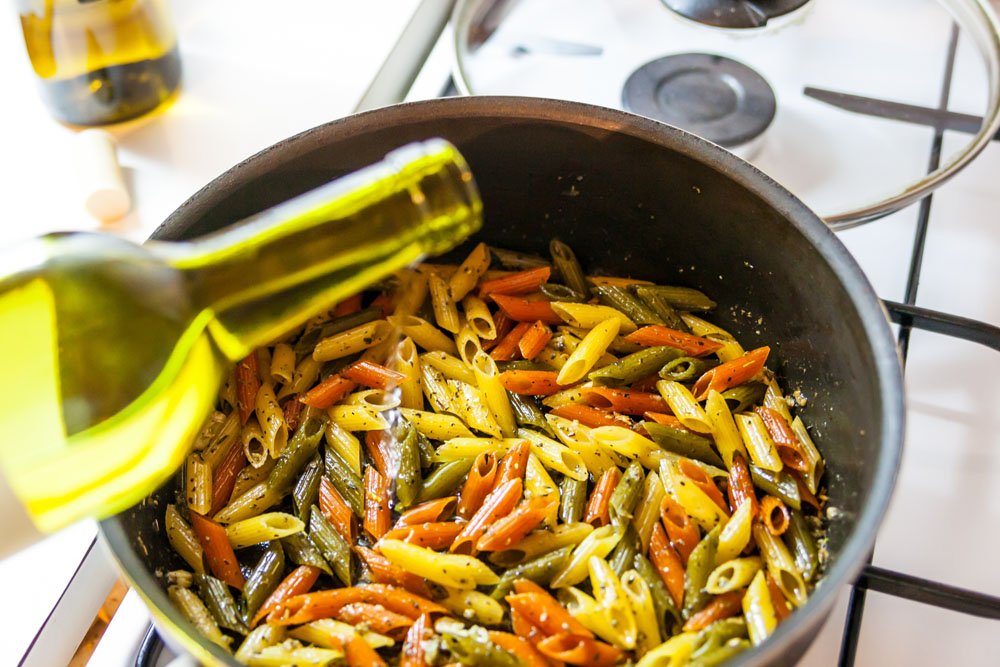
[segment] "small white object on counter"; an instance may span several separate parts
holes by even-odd
[[[131,206],[131,198],[123,178],[117,155],[117,142],[112,135],[102,129],[88,129],[81,132],[76,136],[74,150],[74,163],[83,198],[84,207],[89,214],[101,222],[108,223],[118,220],[126,214]]]

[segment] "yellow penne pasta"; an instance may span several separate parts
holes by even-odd
[[[784,417],[789,424],[793,421],[788,404],[785,400],[783,393],[778,385],[777,381],[772,377],[768,377],[766,384],[767,386],[763,400],[764,406],[772,409],[776,411]]]
[[[569,354],[554,349],[551,345],[546,345],[538,354],[534,359],[537,362],[546,364],[560,371],[569,359]]]
[[[560,571],[556,573],[550,585],[551,588],[566,588],[578,584],[588,576],[589,570],[589,561],[592,556],[604,558],[610,553],[621,538],[621,533],[613,526],[609,524],[594,530],[583,539],[572,552],[568,561]]]
[[[459,330],[455,336],[455,342],[460,358],[467,364],[471,365],[476,355],[483,351],[479,337],[463,317]]]
[[[447,378],[437,369],[427,364],[420,364],[421,386],[429,404],[436,412],[448,412],[457,413],[458,411],[452,407],[450,391],[447,385]]]
[[[825,467],[822,457],[811,438],[803,422],[799,417],[795,417],[791,424],[791,428],[798,438],[802,448],[807,469],[803,474],[803,478],[810,491],[814,494],[818,493],[819,481],[823,475]]]
[[[363,624],[355,626],[331,619],[320,619],[295,628],[288,632],[289,636],[304,642],[327,648],[337,648],[343,645],[343,637],[358,636],[374,649],[389,647],[393,646],[396,642],[387,636],[365,630]]]
[[[263,434],[257,421],[256,417],[251,417],[243,427],[240,435],[244,451],[248,461],[252,467],[259,468],[268,460],[269,454]]]
[[[477,388],[467,383],[448,379],[446,383],[453,397],[452,406],[458,410],[459,414],[468,427],[497,438],[503,437],[502,431],[496,418],[490,410],[485,395]]]
[[[213,443],[229,417],[225,414],[217,410],[213,410],[211,414],[204,421],[201,429],[191,446],[191,450],[200,452],[206,449],[212,443]]]
[[[394,326],[387,320],[375,320],[323,339],[317,343],[312,355],[315,360],[322,362],[341,358],[358,353],[382,342],[388,338]]]
[[[595,366],[605,353],[608,347],[617,335],[621,324],[617,318],[610,318],[598,324],[587,334],[580,344],[572,353],[558,374],[557,382],[564,385],[577,383]]]
[[[645,654],[660,644],[662,640],[657,616],[649,586],[639,573],[635,569],[630,569],[621,575],[621,585],[631,609],[636,622],[637,631],[636,648],[639,655]]]
[[[732,361],[744,355],[745,351],[731,334],[717,326],[689,313],[680,313],[681,318],[690,329],[693,334],[723,343],[723,347],[715,353],[722,362]]]
[[[475,590],[462,590],[445,587],[447,594],[444,598],[435,599],[437,603],[452,611],[457,617],[469,622],[477,623],[488,626],[499,625],[503,620],[505,612],[504,607],[490,596]]]
[[[476,382],[475,374],[471,366],[462,360],[444,352],[436,351],[422,354],[419,357],[421,365],[431,366],[440,372],[445,378],[457,380],[471,384]]]
[[[182,588],[178,586],[169,586],[167,592],[170,600],[194,626],[200,633],[214,643],[222,647],[228,651],[232,639],[222,633],[218,625],[201,600],[194,592],[187,588]]]
[[[536,497],[550,496],[559,499],[559,489],[536,455],[532,452],[529,456],[525,472],[524,483],[525,497],[531,498]],[[557,504],[545,520],[545,524],[550,527],[556,524],[558,512]]]
[[[237,409],[236,387],[235,370],[231,370],[225,379],[219,395],[220,401],[228,406],[232,411]]]
[[[591,385],[591,383],[585,383],[581,385],[562,390],[543,399],[542,404],[550,409],[554,409],[568,404],[575,403],[584,404],[586,401],[582,389]]]
[[[422,318],[413,315],[399,316],[394,315],[388,318],[391,325],[400,330],[404,336],[408,336],[420,347],[428,351],[442,351],[454,356],[458,354],[454,341],[436,327]]]
[[[518,437],[530,440],[532,447],[532,451],[546,467],[578,480],[584,481],[588,479],[589,474],[581,456],[564,445],[533,430],[521,428],[517,432]]]
[[[517,425],[510,402],[509,398],[499,379],[500,373],[494,360],[481,350],[473,357],[472,366],[476,384],[485,397],[487,405],[494,416],[504,437],[509,438],[515,435]]]
[[[670,408],[676,418],[688,429],[700,433],[710,433],[712,428],[705,412],[688,389],[683,385],[675,381],[659,380],[656,385],[657,389]]]
[[[563,418],[550,414],[546,414],[546,420],[559,440],[569,448],[579,454],[588,470],[595,478],[600,476],[607,469],[615,465],[628,464],[625,460],[610,453],[608,449],[598,444],[593,438],[591,429],[573,420]]]
[[[603,557],[592,556],[588,562],[590,580],[595,599],[599,607],[617,633],[613,645],[623,650],[631,650],[636,647],[638,636],[638,625],[630,604],[619,579]]]
[[[435,454],[435,461],[444,462],[474,457],[485,451],[494,451],[498,457],[508,452],[512,446],[520,442],[520,439],[508,439],[465,437],[451,438],[437,447]]]
[[[742,607],[751,643],[756,646],[761,643],[774,632],[777,625],[777,617],[763,571],[758,571],[742,600]]]
[[[325,441],[349,466],[360,478],[362,474],[361,457],[360,451],[361,447],[359,440],[351,433],[334,421],[327,421],[324,433]]]
[[[424,406],[422,386],[420,372],[420,363],[415,343],[408,337],[399,342],[391,359],[390,368],[402,373],[408,377],[399,384],[400,406],[411,409],[422,410]]]
[[[271,359],[270,372],[270,380],[276,383],[285,384],[291,382],[294,376],[296,356],[293,348],[288,343],[279,343],[274,347]]]
[[[589,330],[584,328],[577,328],[566,326],[557,327],[557,332],[550,341],[549,345],[554,349],[567,354],[571,354],[580,344],[583,338]]]
[[[247,667],[284,667],[291,665],[298,667],[330,665],[343,658],[343,652],[336,649],[323,648],[311,646],[299,646],[292,642],[278,644],[264,647],[249,656],[246,661]]]
[[[213,517],[217,523],[228,524],[250,518],[262,513],[280,501],[281,495],[268,489],[266,481],[262,481],[229,503]]]
[[[388,362],[394,348],[398,342],[397,336],[390,335],[382,341],[368,348],[362,352],[358,360],[361,361],[368,361],[384,365]]]
[[[186,503],[189,509],[199,514],[205,515],[210,511],[212,503],[212,470],[202,459],[198,453],[190,453],[186,459],[185,464],[185,485]]]
[[[802,606],[806,602],[808,590],[805,582],[785,544],[780,538],[771,534],[762,524],[758,523],[752,527],[753,538],[760,550],[769,572],[788,600],[796,606]]]
[[[387,420],[379,413],[364,405],[335,405],[328,410],[329,419],[347,431],[361,431],[384,430],[389,427]]]
[[[666,454],[663,450],[652,441],[626,428],[617,426],[602,426],[592,430],[591,434],[595,441],[606,446],[615,452],[631,459],[636,459],[648,469],[657,469]]]
[[[278,539],[303,531],[306,525],[298,518],[289,514],[281,512],[270,512],[253,517],[231,523],[226,529],[227,536],[234,549],[240,549],[267,541]]]
[[[451,296],[448,284],[437,274],[431,273],[428,277],[428,287],[431,298],[432,307],[436,322],[439,327],[452,333],[457,333],[459,329],[459,315],[457,307]]]
[[[411,422],[417,431],[429,438],[437,440],[448,440],[452,438],[471,438],[476,437],[462,421],[453,415],[405,409],[401,409],[402,416]]]
[[[720,594],[749,586],[755,575],[761,570],[763,563],[759,557],[747,557],[730,559],[717,566],[710,574],[704,590],[712,594]]]
[[[195,533],[188,523],[184,520],[173,504],[168,504],[165,516],[165,529],[169,543],[174,549],[194,571],[201,574],[205,573],[203,549]]]
[[[657,472],[651,470],[646,476],[640,498],[635,510],[632,522],[641,545],[641,553],[647,553],[652,533],[656,524],[660,519],[660,506],[666,493]]]
[[[761,417],[754,413],[742,413],[735,415],[736,424],[747,451],[753,463],[762,468],[777,472],[784,467],[776,447]]]
[[[660,475],[666,491],[671,495],[700,526],[706,532],[711,530],[718,525],[724,524],[728,519],[724,511],[703,491],[694,484],[684,480],[674,461],[663,460],[660,467]]]
[[[565,302],[552,302],[551,306],[554,312],[570,326],[590,329],[611,318],[618,320],[620,325],[620,331],[625,334],[635,331],[637,327],[633,321],[616,309],[608,306]]]
[[[479,243],[471,252],[451,276],[448,284],[453,301],[460,301],[473,289],[480,278],[487,270],[491,261],[489,249],[484,243]]]
[[[425,301],[428,290],[428,280],[426,274],[418,271],[404,270],[397,274],[400,286],[393,312],[394,316],[404,316],[411,315],[419,311]]]
[[[450,588],[462,590],[472,590],[481,585],[492,585],[499,582],[499,577],[479,559],[464,555],[439,553],[419,546],[408,544],[398,540],[384,539],[379,542],[379,551],[392,563],[411,573]]]
[[[250,658],[264,648],[285,641],[287,634],[286,627],[263,623],[249,633],[234,655],[237,661],[244,664],[248,662]]]
[[[304,358],[296,367],[290,383],[283,385],[277,396],[279,400],[295,394],[303,393],[313,386],[317,380],[322,363],[309,355]]]
[[[719,453],[728,468],[732,468],[733,453],[740,453],[748,461],[748,455],[744,443],[726,402],[718,391],[710,390],[706,401],[705,412],[708,417],[712,435]]]
[[[493,316],[485,302],[481,299],[472,295],[468,295],[461,301],[467,324],[480,339],[493,340],[496,338],[496,326]]]
[[[262,383],[256,395],[255,408],[255,414],[262,433],[264,442],[271,457],[276,458],[283,452],[287,442],[288,430],[282,410],[275,395],[273,384],[269,381]]]
[[[559,524],[552,529],[534,531],[514,546],[505,550],[495,552],[488,557],[491,562],[502,567],[510,567],[532,559],[537,556],[547,553],[568,545],[579,545],[594,529],[593,525],[582,522],[577,522],[568,524]]]
[[[752,511],[753,507],[750,503],[744,502],[735,511],[724,526],[720,533],[716,556],[716,564],[723,563],[736,557],[745,549],[751,538],[751,528],[753,517]]]
[[[697,644],[699,633],[693,632],[686,632],[672,637],[662,644],[646,654],[641,658],[636,667],[680,667],[687,664],[692,653]]]
[[[624,641],[621,632],[613,625],[612,620],[594,598],[574,586],[558,591],[558,599],[574,618],[599,638],[610,644],[618,646],[622,645]]]
[[[266,479],[276,464],[276,460],[268,457],[262,466],[258,467],[248,466],[243,468],[237,475],[233,490],[230,496],[230,502],[238,498],[255,486]]]
[[[346,405],[357,405],[365,407],[374,413],[380,413],[395,409],[400,406],[400,399],[396,392],[382,389],[368,389],[350,394],[343,399],[342,403]]]

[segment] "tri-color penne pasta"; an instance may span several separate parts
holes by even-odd
[[[696,289],[612,276],[588,277],[570,247],[553,240],[547,258],[477,245],[460,266],[424,265],[401,271],[378,287],[333,304],[302,327],[247,355],[229,377],[183,468],[183,489],[164,513],[166,536],[182,568],[168,575],[169,595],[195,629],[248,665],[343,664],[443,667],[453,663],[528,667],[716,664],[768,638],[791,611],[803,605],[822,574],[823,459],[796,405],[787,401],[768,363],[770,347],[745,350],[732,334],[738,323],[712,320],[713,301]]]

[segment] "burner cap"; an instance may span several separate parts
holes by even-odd
[[[665,5],[680,16],[703,24],[721,28],[736,29],[761,28],[767,24],[768,20],[788,14],[807,4],[811,0],[663,0]]]
[[[774,118],[776,107],[775,95],[766,80],[754,70],[739,62],[719,55],[688,53],[667,56],[647,63],[631,74],[623,89],[623,103],[626,110],[684,129],[729,149],[741,147],[764,133]]]

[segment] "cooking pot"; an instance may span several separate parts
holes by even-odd
[[[532,98],[450,98],[389,107],[326,124],[274,145],[226,172],[189,199],[158,228],[152,238],[175,241],[208,233],[377,160],[404,143],[439,136],[454,142],[467,159],[480,187],[487,219],[474,241],[543,254],[552,236],[571,244],[588,271],[700,288],[719,303],[711,319],[733,333],[748,348],[771,345],[769,364],[787,390],[799,390],[808,401],[799,409],[826,460],[828,560],[823,578],[806,605],[783,622],[770,640],[732,661],[732,665],[787,665],[796,662],[817,632],[843,586],[855,578],[869,554],[893,486],[900,457],[904,414],[900,363],[886,314],[864,275],[843,245],[812,211],[768,176],[722,149],[683,131],[634,115],[575,103]],[[162,525],[166,503],[175,501],[178,486],[172,480],[131,510],[101,522],[102,534],[126,576],[151,609],[156,627],[175,650],[186,651],[205,664],[238,664],[201,636],[166,598],[165,572],[185,565],[168,544]]]

